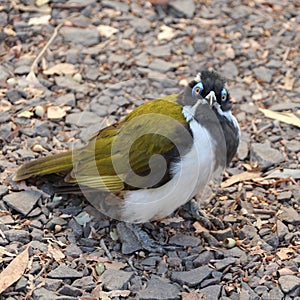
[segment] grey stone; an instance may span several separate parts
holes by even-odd
[[[82,112],[74,113],[67,115],[66,120],[66,124],[72,124],[76,125],[80,127],[86,127],[90,125],[96,124],[100,124],[102,120],[103,119],[93,112],[86,111]]]
[[[170,283],[167,279],[164,279],[154,275],[152,275],[150,280],[149,280],[146,288],[138,293],[139,298],[137,299],[144,300],[173,300],[180,299],[179,292],[180,294],[180,292],[179,288],[175,285]]]
[[[205,251],[201,253],[200,253],[198,257],[193,261],[193,264],[197,267],[207,264],[214,258],[214,256],[212,252],[213,251]]]
[[[267,83],[271,83],[272,79],[273,71],[265,67],[261,66],[262,67],[254,68],[253,70],[256,77],[259,81],[262,81]]]
[[[11,133],[12,128],[12,124],[11,123],[8,123],[0,125],[0,136],[1,138],[6,140],[10,135]]]
[[[195,237],[180,233],[178,233],[171,237],[169,242],[171,243],[169,244],[174,244],[180,246],[184,246],[189,247],[187,246],[194,247],[195,247],[199,245],[200,243],[200,239],[196,237]]]
[[[279,287],[275,287],[271,289],[268,296],[270,298],[266,298],[269,300],[274,299],[283,299],[284,295],[282,291],[281,291]]]
[[[276,222],[276,230],[279,240],[284,240],[284,238],[289,232],[288,228],[282,221],[278,220]]]
[[[68,245],[65,249],[65,255],[70,256],[74,258],[79,257],[82,253],[81,249],[75,244],[72,244]]]
[[[26,287],[28,283],[27,277],[26,279],[23,275],[17,282],[15,285],[14,289],[19,292],[21,291],[25,291]]]
[[[75,107],[76,103],[75,97],[73,93],[67,93],[69,94],[62,95],[55,99],[55,104],[58,105],[64,105],[68,106]]]
[[[220,294],[221,290],[221,286],[219,285],[213,285],[200,289],[199,292],[202,296],[203,294],[203,299],[208,300],[212,300],[219,299]]]
[[[249,146],[248,142],[244,140],[240,140],[239,147],[238,145],[237,155],[240,160],[245,160],[248,156],[249,150]]]
[[[23,244],[27,244],[30,240],[30,235],[28,231],[22,230],[11,229],[4,232],[4,233],[7,239],[11,242],[18,242]]]
[[[151,24],[147,19],[143,18],[135,18],[130,21],[131,26],[133,26],[137,32],[143,34],[149,32],[151,28]]]
[[[254,289],[255,293],[258,293],[256,294],[261,295],[268,292],[268,288],[265,286],[259,285]]]
[[[283,207],[281,210],[282,212],[278,214],[278,218],[282,221],[296,225],[300,224],[300,214],[292,207]]]
[[[126,57],[122,55],[112,54],[109,57],[109,63],[115,63],[122,64],[126,61]]]
[[[40,192],[34,191],[23,191],[16,193],[16,192],[9,194],[3,197],[3,201],[12,208],[17,211],[24,215],[28,215],[29,213],[33,208],[41,196]]]
[[[6,92],[6,96],[11,103],[15,103],[17,101],[21,99],[26,99],[28,95],[24,91],[17,89],[11,89],[7,91]]]
[[[66,264],[61,264],[55,269],[49,272],[48,277],[51,278],[62,279],[71,278],[73,279],[80,278],[83,276],[82,272],[80,272],[65,265]]]
[[[163,57],[171,55],[171,46],[169,45],[164,45],[162,46],[150,47],[146,50],[148,54],[149,54],[156,57]],[[145,57],[141,55],[145,55],[146,54],[142,54],[139,56]],[[146,57],[148,62],[148,58],[146,55]]]
[[[112,1],[108,0],[102,0],[101,3],[103,7],[107,7],[112,8],[118,11],[120,11],[124,13],[127,13],[129,10],[129,8],[127,4],[123,2]]]
[[[46,300],[74,300],[77,299],[72,296],[68,296],[56,295],[58,294],[54,292],[47,289],[43,287],[35,290],[34,289],[33,295],[33,299]]]
[[[139,241],[132,231],[127,227],[125,223],[118,223],[117,226],[117,230],[119,238],[122,244],[122,250],[121,250],[123,254],[130,254],[134,252],[142,249],[142,247]]]
[[[220,241],[224,241],[227,238],[234,238],[234,236],[231,228],[228,227],[228,228],[222,230],[214,231],[210,231],[210,232],[216,239]]]
[[[169,5],[173,8],[178,12],[180,16],[184,16],[188,18],[192,18],[194,16],[195,10],[195,5],[193,0],[176,0],[174,1],[170,1]]]
[[[260,298],[251,288],[247,283],[243,282],[241,284],[241,298],[238,300],[243,299],[256,300],[260,300]],[[249,299],[248,297],[249,295]]]
[[[15,67],[14,74],[17,75],[25,75],[29,73],[30,71],[30,66],[26,65],[21,65],[23,66],[20,66],[16,68]]]
[[[159,59],[155,59],[149,64],[149,68],[156,71],[163,73],[169,71],[174,68],[173,64],[164,60]]]
[[[78,92],[81,92],[85,94],[88,92],[88,88],[83,84],[81,84],[77,82],[71,78],[63,76],[57,76],[56,75],[55,80],[56,85],[62,88],[63,88]]]
[[[271,234],[270,234],[266,236],[263,238],[266,243],[267,243],[275,249],[278,247],[279,243],[279,239],[277,235],[273,233]]]
[[[94,29],[87,28],[69,27],[65,27],[67,26],[60,28],[60,33],[64,38],[65,42],[77,44],[81,44],[81,45],[89,47],[99,43],[99,34],[98,30]]]
[[[199,284],[204,280],[210,276],[213,270],[207,266],[203,266],[189,271],[175,272],[171,273],[171,279],[177,282],[182,285],[185,284],[191,287],[197,286]]]
[[[268,108],[271,110],[276,111],[280,111],[291,110],[295,109],[300,108],[300,103],[294,102],[280,102],[282,103],[278,103],[273,105]],[[299,148],[299,145],[298,146]]]
[[[225,258],[216,262],[214,262],[214,263],[216,270],[220,271],[223,270],[230,265],[231,265],[235,264],[237,259],[232,257],[227,257],[229,258]]]
[[[7,70],[2,66],[0,66],[0,80],[3,80],[4,81],[8,79],[9,77],[9,72],[7,72]]]
[[[238,74],[239,73],[237,68],[233,61],[228,61],[221,67],[221,71],[226,77],[227,78],[233,80]]]
[[[126,288],[127,285],[134,273],[132,272],[128,272],[121,270],[107,269],[101,276],[101,281],[104,287],[109,290],[118,290]]]
[[[254,226],[249,225],[245,225],[239,232],[238,235],[240,239],[244,239],[246,238],[251,239],[257,236],[257,232]]]
[[[8,23],[8,16],[6,12],[5,11],[1,11],[0,14],[0,27],[2,27],[2,28],[6,26]]]
[[[63,281],[62,280],[47,278],[43,279],[45,280],[45,286],[47,289],[48,290],[53,291],[57,291],[61,286]],[[40,268],[41,270],[41,267],[39,263]]]
[[[292,192],[290,191],[284,191],[286,192],[282,192],[277,195],[277,200],[279,201],[283,201],[290,200],[292,196]]]
[[[77,297],[81,296],[83,293],[81,290],[73,286],[71,286],[67,284],[63,285],[58,291],[58,293],[59,293],[63,295],[66,295],[70,296]]]
[[[300,287],[300,279],[298,276],[292,275],[287,275],[283,276],[280,276],[279,280],[278,281],[283,292],[288,293]]]
[[[77,279],[73,282],[72,286],[82,289],[85,291],[89,291],[93,290],[96,286],[96,285],[92,276],[88,276],[81,278]]]
[[[250,156],[252,161],[256,161],[262,169],[263,168],[268,168],[283,161],[284,161],[284,157],[281,152],[272,148],[269,142],[264,142],[266,143],[255,143],[251,144],[251,149]]]

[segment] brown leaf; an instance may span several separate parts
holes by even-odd
[[[65,107],[53,106],[49,106],[47,110],[47,118],[50,119],[59,119],[63,118],[66,114],[66,111],[70,108]]]
[[[193,227],[195,228],[195,233],[209,232],[208,231],[205,227],[204,227],[197,221],[193,223]]]
[[[58,248],[54,248],[52,245],[52,244],[49,243],[48,246],[48,255],[49,253],[51,257],[52,257],[57,261],[59,261],[65,257],[64,253]]]
[[[282,248],[278,251],[277,251],[276,255],[278,256],[280,260],[286,260],[291,258],[295,253],[295,251],[293,249],[289,248]]]
[[[160,220],[160,224],[161,223],[165,225],[168,225],[172,223],[179,223],[184,221],[185,220],[181,217],[172,217],[168,218]]]
[[[12,105],[11,104],[10,102],[4,99],[3,99],[1,100],[0,101],[0,112],[5,112],[10,110]]]
[[[260,177],[260,173],[258,172],[251,172],[245,171],[245,172],[231,176],[230,178],[225,181],[221,183],[221,188],[225,188],[230,186],[236,183],[241,182],[247,181],[255,178]]]
[[[117,261],[107,261],[109,262],[104,262],[104,265],[106,269],[108,269],[119,270],[124,268],[128,266],[126,263],[124,263]]]
[[[203,294],[200,294],[194,291],[190,292],[182,292],[180,293],[181,297],[182,300],[198,300],[205,299],[204,297],[203,299]]]
[[[291,69],[290,71],[289,69],[286,73],[286,74],[283,80],[284,84],[284,89],[289,90],[293,90],[295,79],[292,75]]]
[[[300,127],[300,120],[295,114],[287,112],[276,112],[271,110],[259,108],[259,109],[266,117],[277,120],[281,122],[299,127]]]
[[[42,72],[46,75],[55,75],[53,74],[62,75],[71,75],[76,73],[77,71],[74,65],[67,63],[59,63]]]
[[[26,269],[29,260],[28,247],[24,250],[24,251],[16,256],[13,260],[0,274],[0,294],[4,291],[19,279],[24,273]]]

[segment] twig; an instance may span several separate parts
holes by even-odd
[[[64,25],[64,23],[60,23],[60,24],[56,26],[52,35],[48,42],[46,44],[41,51],[37,56],[33,62],[30,68],[30,72],[27,76],[26,79],[31,81],[35,81],[38,82],[38,78],[37,80],[35,73],[35,70],[39,61],[42,57],[47,49],[56,37],[58,33],[60,28]]]
[[[20,4],[18,4],[14,1],[12,1],[12,7],[17,10],[27,12],[31,12],[46,13],[50,13],[51,11],[50,7],[42,8],[35,7],[31,6],[27,6]]]
[[[101,239],[100,241],[100,245],[105,252],[107,256],[110,260],[113,260],[112,256],[110,252],[106,246],[104,240],[105,239]]]
[[[253,213],[256,214],[260,214],[275,215],[276,213],[276,212],[272,210],[264,209],[253,209]]]

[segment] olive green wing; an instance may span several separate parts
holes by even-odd
[[[75,182],[90,187],[97,188],[102,190],[119,191],[126,189],[144,188],[161,184],[168,180],[169,173],[167,171],[171,162],[177,159],[180,154],[192,145],[191,135],[188,129],[188,126],[182,112],[182,107],[176,103],[177,95],[173,95],[148,102],[136,109],[121,121],[103,129],[99,133],[92,136],[87,146],[75,152],[73,161],[75,161],[73,170],[65,180],[69,182]]]

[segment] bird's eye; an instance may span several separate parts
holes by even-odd
[[[192,91],[192,96],[195,97],[199,96],[202,92],[204,88],[202,82],[197,83],[193,88]]]
[[[224,87],[221,91],[221,98],[222,102],[225,102],[227,99],[227,94],[228,96],[227,91]]]

